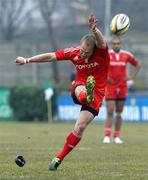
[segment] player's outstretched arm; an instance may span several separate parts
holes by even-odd
[[[103,35],[99,29],[97,27],[97,20],[94,15],[90,15],[88,19],[88,24],[96,38],[96,46],[100,48],[106,48],[106,42]]]
[[[17,63],[15,64],[22,65],[23,65],[27,63],[37,63],[50,62],[56,60],[56,56],[55,53],[43,53],[45,54],[41,54],[31,57],[27,58],[21,57],[17,57],[15,61]]]

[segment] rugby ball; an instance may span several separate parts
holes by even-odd
[[[112,33],[118,36],[122,35],[126,33],[130,26],[130,22],[129,18],[126,14],[120,13],[122,14],[118,14],[114,16],[110,24],[110,29]]]

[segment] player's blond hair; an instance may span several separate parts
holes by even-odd
[[[88,44],[88,45],[92,47],[93,50],[96,46],[96,39],[94,35],[92,34],[85,34],[87,35],[83,36],[80,42],[80,43],[84,42]]]

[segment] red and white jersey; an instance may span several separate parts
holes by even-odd
[[[106,85],[108,69],[109,67],[109,62],[110,58],[109,56],[108,47],[107,47],[104,49],[96,48],[94,51],[93,55],[88,59],[84,59],[80,57],[80,46],[76,46],[78,47],[72,47],[61,50],[59,50],[55,52],[57,60],[71,60],[75,66],[76,68],[76,81],[79,81],[86,82],[87,77],[91,75],[95,77],[96,83],[96,88],[100,88],[99,89],[104,91],[105,85]]]
[[[139,63],[138,62],[134,57],[133,54],[129,52],[124,50],[120,50],[119,53],[114,52],[116,51],[111,50],[109,51],[110,57],[110,64],[109,68],[108,77],[112,78],[114,82],[113,85],[118,85],[123,83],[124,81],[124,85],[126,85],[126,81],[124,80],[127,75],[127,63],[129,63],[135,66]]]

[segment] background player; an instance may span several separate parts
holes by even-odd
[[[117,144],[121,144],[123,142],[122,141],[119,137],[122,121],[121,113],[122,113],[125,100],[127,96],[128,91],[127,86],[127,81],[132,80],[134,79],[139,70],[141,66],[139,61],[135,59],[133,55],[129,52],[121,49],[121,40],[117,37],[112,40],[112,48],[110,51],[110,66],[108,76],[108,81],[106,89],[106,93],[105,98],[106,96],[107,114],[107,118],[105,124],[105,136],[103,140],[103,143],[110,143],[111,130],[112,124],[113,114],[115,110],[115,127],[113,135],[114,142]],[[133,73],[132,71],[130,75],[127,75],[127,63],[129,63],[134,66]]]
[[[106,42],[102,34],[98,28],[97,28],[95,16],[91,15],[88,20],[89,27],[91,28],[93,34],[87,34],[81,39],[80,46],[68,48],[51,53],[47,53],[34,56],[26,59],[27,58],[20,57],[16,58],[16,64],[22,65],[26,63],[41,62],[49,62],[57,60],[71,60],[76,68],[76,80],[72,82],[72,87],[71,94],[73,99],[75,103],[81,104],[82,106],[79,116],[73,129],[67,137],[64,145],[62,150],[58,154],[52,161],[49,165],[49,170],[57,170],[57,168],[61,163],[67,154],[78,144],[81,139],[84,130],[87,126],[94,118],[98,114],[100,106],[101,106],[103,98],[105,94],[105,88],[107,80],[107,76],[109,64],[109,56],[108,47]]]

